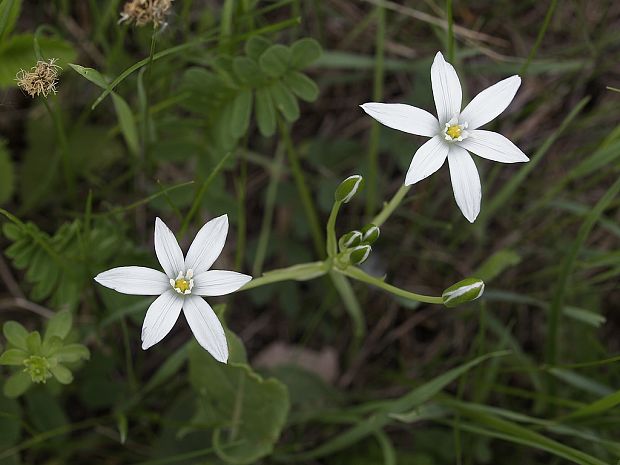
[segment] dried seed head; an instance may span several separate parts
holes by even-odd
[[[152,22],[154,28],[158,28],[166,24],[165,19],[172,4],[173,0],[128,0],[124,6],[123,10],[120,15],[120,23],[124,22],[133,23],[137,26],[142,27]]]
[[[48,61],[39,60],[36,65],[32,67],[30,71],[26,71],[22,69],[17,73],[16,77],[17,85],[24,91],[29,94],[32,98],[42,94],[45,98],[51,93],[56,93],[56,86],[58,82],[58,70],[61,70],[61,67],[55,64],[56,59],[51,59]]]

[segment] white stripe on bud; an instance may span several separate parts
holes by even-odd
[[[359,188],[363,185],[363,180],[362,176],[358,175],[350,176],[343,181],[336,190],[335,195],[335,201],[337,202],[348,203],[351,199],[357,192]]]
[[[467,278],[447,288],[442,294],[443,302],[446,307],[455,307],[461,304],[475,300],[479,298],[483,294],[485,286],[483,281],[477,278]]]

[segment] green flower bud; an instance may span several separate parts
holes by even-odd
[[[358,265],[364,262],[368,257],[372,249],[370,245],[361,245],[354,248],[350,251],[349,259],[349,263],[354,265]]]
[[[461,304],[475,300],[483,294],[485,285],[483,281],[477,278],[467,278],[447,288],[442,294],[443,302],[446,307],[455,307]]]
[[[363,180],[362,176],[358,175],[350,176],[343,181],[336,190],[335,195],[335,201],[337,202],[348,203],[351,199],[363,185]]]
[[[362,241],[367,244],[372,244],[379,238],[380,234],[380,228],[373,224],[368,224],[362,228],[362,232],[363,236]]]
[[[347,233],[342,236],[339,240],[339,247],[341,251],[354,247],[360,244],[362,240],[363,234],[359,231],[355,230]]]

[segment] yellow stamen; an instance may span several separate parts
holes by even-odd
[[[183,278],[180,278],[175,280],[175,282],[174,287],[180,291],[180,292],[184,293],[190,289],[190,286],[189,281]]]
[[[446,130],[446,134],[452,138],[452,139],[456,139],[461,136],[462,132],[462,129],[460,125],[452,125]]]

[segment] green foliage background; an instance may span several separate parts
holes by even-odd
[[[0,395],[0,464],[79,463],[126,464],[259,463],[356,464],[616,464],[620,459],[619,289],[620,263],[620,165],[619,88],[620,12],[616,1],[453,1],[229,0],[174,0],[166,26],[157,30],[117,24],[122,1],[2,0],[0,4],[0,208],[2,227],[0,270],[0,323],[17,320],[32,334],[44,331],[53,315],[73,315],[61,338],[74,350],[70,374],[31,387],[20,397]],[[430,63],[438,49],[458,68],[466,100],[505,76],[520,73],[524,83],[507,111],[489,126],[511,138],[532,160],[520,166],[477,161],[484,189],[481,216],[470,226],[455,206],[446,169],[414,187],[382,229],[364,270],[402,288],[435,295],[467,275],[486,281],[484,298],[455,310],[408,301],[346,278],[277,283],[229,296],[215,308],[226,327],[231,356],[228,366],[217,363],[193,341],[187,326],[182,324],[150,351],[140,351],[139,328],[151,299],[117,294],[94,284],[93,275],[117,265],[156,266],[152,242],[154,216],[165,218],[185,248],[206,220],[227,212],[232,226],[220,265],[253,275],[324,258],[324,231],[337,185],[350,174],[363,174],[367,187],[341,208],[337,235],[363,227],[402,184],[411,156],[423,140],[376,125],[358,106],[367,101],[403,102],[431,110]],[[31,99],[16,88],[15,73],[53,57],[63,69],[56,95]],[[276,366],[268,350],[279,344],[285,355]],[[2,386],[20,367],[6,366],[2,368]],[[2,351],[12,347],[9,336],[0,339]]]

